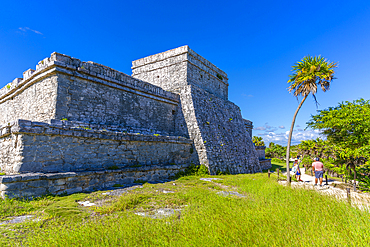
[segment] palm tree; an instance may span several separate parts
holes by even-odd
[[[312,57],[308,55],[304,57],[301,61],[297,62],[292,68],[293,74],[288,76],[291,78],[287,82],[291,84],[288,89],[290,93],[292,92],[295,97],[302,96],[303,98],[297,108],[293,117],[288,139],[287,150],[286,155],[287,175],[287,179],[288,183],[290,182],[289,163],[290,149],[292,134],[297,114],[306,99],[311,92],[317,105],[317,100],[315,95],[317,91],[319,85],[324,92],[330,89],[330,84],[334,78],[334,70],[337,66],[337,63],[327,61],[324,57],[318,56]]]

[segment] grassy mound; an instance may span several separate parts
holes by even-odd
[[[62,197],[47,197],[30,202],[13,200],[0,201],[0,215],[4,218],[10,215],[9,208],[13,208],[11,215],[35,214],[42,220],[10,225],[1,225],[0,230],[3,235],[0,241],[0,245],[47,246],[288,246],[366,246],[370,244],[370,213],[366,212],[313,191],[301,189],[293,189],[279,185],[272,176],[269,180],[266,174],[250,174],[248,175],[235,175],[215,176],[223,180],[203,181],[196,176],[187,176],[174,181],[162,184],[144,184],[142,188],[131,190],[117,197],[110,197],[99,192],[88,194],[78,194]],[[143,212],[148,215],[161,208],[176,209],[171,216],[157,219],[136,215]],[[77,204],[81,199],[95,202],[100,206],[87,208]],[[220,191],[239,192],[243,197],[221,194]]]

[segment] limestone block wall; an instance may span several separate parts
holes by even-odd
[[[255,146],[255,148],[257,152],[259,160],[260,165],[262,170],[270,169],[272,167],[271,160],[272,159],[266,159],[265,156],[265,151],[266,147],[264,146]]]
[[[226,73],[219,69],[203,58],[190,49],[189,48],[188,60],[187,73],[188,83],[199,87],[209,92],[214,94],[223,99],[228,99],[228,78]]]
[[[240,109],[234,104],[227,100],[228,96],[228,79],[227,74],[186,46],[185,46],[133,61],[133,77],[141,79],[180,95],[180,105],[182,110],[177,112],[176,118],[176,133],[188,133],[189,137],[194,140],[194,144],[201,164],[205,164],[213,175],[218,171],[228,171],[232,173],[247,173],[261,171],[257,154],[251,139],[252,122],[242,119]],[[181,119],[185,119],[185,125]],[[171,68],[179,68],[174,70]]]
[[[24,79],[18,78],[0,90],[0,125],[4,124],[11,121],[15,121],[17,119],[24,119],[36,121],[45,121],[49,119],[55,118],[55,109],[57,94],[57,77],[54,75],[50,75],[45,77],[36,77]]]
[[[261,171],[256,150],[255,149],[250,136],[246,130],[244,122],[239,108],[231,102],[218,97],[202,89],[195,86],[187,86],[182,88],[180,92],[182,109],[187,125],[190,138],[194,140],[194,144],[198,153],[199,162],[209,167],[211,174],[215,174],[218,171],[228,171],[232,173],[249,173]]]
[[[0,138],[1,153],[0,162],[1,171],[9,174],[35,172],[66,172],[71,171],[102,170],[112,167],[120,168],[124,167],[148,165],[188,164],[197,162],[197,158],[193,146],[193,142],[187,138],[171,136],[148,135],[128,133],[103,129],[94,129],[84,126],[79,126],[78,124],[67,126],[64,121],[54,121],[50,124],[39,122],[34,122],[23,120],[18,120],[0,128],[2,134]]]
[[[18,135],[11,134],[5,132],[8,132],[8,128],[2,128],[2,132],[0,139],[0,168],[1,172],[5,172],[8,174],[12,174],[14,170],[18,170],[20,166],[21,167],[23,159],[23,155],[22,144],[21,146],[22,141]]]
[[[224,99],[227,99],[228,95],[228,78],[226,73],[218,68],[207,60],[193,51],[187,45],[181,47],[133,61],[132,64],[133,77],[149,82],[162,88],[174,92],[179,88],[188,85],[195,85]]]
[[[253,123],[251,121],[244,119],[243,119],[246,130],[250,137],[253,138],[252,132],[253,128]]]
[[[151,129],[163,134],[172,135],[175,130],[174,118],[179,104],[179,95],[166,91],[159,87],[129,76],[123,73],[102,65],[91,62],[82,62],[78,59],[57,53],[53,53],[50,57],[40,61],[35,70],[28,69],[23,75],[23,79],[17,79],[12,83],[0,90],[0,109],[3,113],[0,117],[0,124],[21,119],[46,122],[51,119],[65,119],[90,123],[121,125],[137,128]]]
[[[138,181],[142,182],[143,181],[153,182],[162,181],[174,176],[179,172],[185,170],[190,164],[183,164],[181,165],[157,165],[137,167],[131,167],[114,170],[91,171],[79,172],[43,173],[29,173],[16,175],[0,176],[0,194],[2,198],[6,197],[10,198],[19,197],[29,198],[36,197],[47,194],[70,194],[80,192],[88,192],[105,189],[110,189],[114,184],[125,185],[131,185]]]
[[[161,54],[152,55],[152,56],[137,60],[132,62],[132,76],[138,79],[149,82],[154,85],[158,86],[164,89],[172,92],[177,88],[181,87],[187,84],[187,55],[185,47],[182,47],[175,49],[177,51],[171,52],[160,53],[164,55],[158,56]]]
[[[255,146],[256,152],[257,150],[258,158],[261,159],[265,159],[265,151],[266,147],[264,146]]]
[[[67,118],[68,120],[109,125],[119,125],[156,130],[157,132],[169,135],[173,135],[175,126],[174,120],[176,111],[178,106],[178,102],[167,102],[147,97],[134,93],[125,91],[95,83],[91,83],[91,79],[87,80],[71,75],[60,75],[58,78],[58,95],[56,115],[57,119]]]

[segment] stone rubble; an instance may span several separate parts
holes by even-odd
[[[0,222],[0,225],[11,224],[21,223],[26,221],[27,220],[34,218],[34,215],[24,215],[22,216],[15,216],[8,220]],[[36,221],[39,219],[34,219],[34,221]]]
[[[94,203],[89,202],[91,201],[85,201],[83,202],[78,202],[78,204],[80,204],[82,206],[87,207],[96,206],[96,204]]]
[[[160,219],[172,216],[173,215],[177,212],[181,212],[181,209],[163,208],[159,208],[161,209],[157,209],[151,212],[136,212],[135,214],[140,216],[147,217],[154,219]]]

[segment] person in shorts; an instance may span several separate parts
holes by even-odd
[[[301,172],[299,166],[298,159],[295,159],[294,161],[294,165],[292,166],[296,169],[294,169],[295,173],[295,177],[297,181],[302,182],[303,182],[301,179]]]
[[[324,171],[323,170],[324,165],[323,164],[320,160],[319,158],[315,158],[316,161],[312,163],[312,168],[315,173],[315,185],[316,187],[319,179],[320,182],[320,186],[322,186],[323,176]]]

